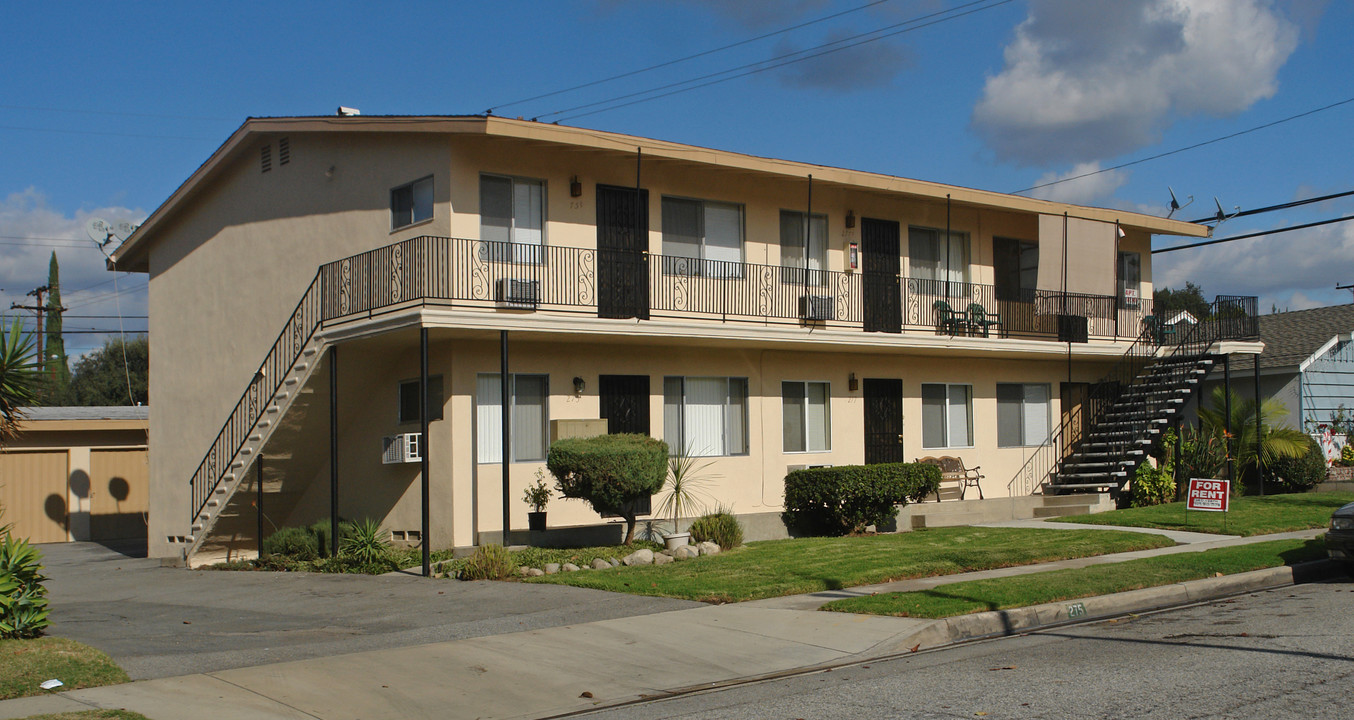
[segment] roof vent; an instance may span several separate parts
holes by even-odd
[[[290,159],[289,138],[283,137],[278,139],[278,157],[279,165],[284,165],[288,164]]]
[[[272,166],[271,149],[271,145],[266,144],[261,147],[261,172],[266,173],[270,171]]]
[[[343,106],[339,106],[336,114],[340,116],[357,116],[361,114],[359,109]]]

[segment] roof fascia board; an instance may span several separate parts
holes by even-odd
[[[1300,363],[1298,367],[1299,372],[1305,372],[1309,366],[1315,362],[1322,356],[1331,350],[1341,339],[1348,338],[1354,341],[1354,332],[1337,334],[1324,343],[1321,347]]]

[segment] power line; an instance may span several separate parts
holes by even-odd
[[[685,80],[540,115],[532,119],[564,115],[555,122],[567,121],[683,93],[812,59],[934,25],[1007,4],[1014,0],[999,0],[993,4],[960,12],[955,12],[989,0],[975,0],[958,7],[921,16],[899,23],[762,61],[751,63]],[[568,115],[576,110],[581,110],[649,94],[657,94],[585,112]],[[924,23],[920,22],[931,18],[939,18]]]
[[[632,71],[519,100],[491,106],[485,114],[492,114],[494,110],[562,94],[641,74],[752,43],[860,11],[893,0],[876,0],[863,5],[777,30],[744,40]]]
[[[1230,237],[1199,242],[1152,250],[1150,254],[1156,254],[1229,242],[1263,236],[1278,234],[1353,220],[1354,215],[1347,216],[1294,226]]]
[[[1012,194],[1019,194],[1112,171],[1181,153],[1272,127],[1354,102],[1354,96],[1331,104],[1230,134],[1136,160],[1089,172],[1040,184],[1013,192]]]
[[[1226,219],[1256,215],[1270,212],[1277,211],[1354,195],[1354,190],[1312,198],[1238,212],[1231,215],[1225,215]],[[1197,224],[1218,221],[1217,215],[1212,217],[1191,221]]]

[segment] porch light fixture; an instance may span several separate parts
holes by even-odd
[[[586,385],[584,379],[580,377],[574,377],[572,382],[573,382],[574,389],[576,396],[582,396]]]
[[[857,391],[859,386],[859,382],[855,373],[850,373],[848,379],[848,390],[852,392]]]
[[[847,214],[845,218],[845,227],[850,229],[855,227],[856,222],[853,210],[848,210]]]
[[[580,181],[578,176],[573,176],[570,183],[570,196],[576,198],[582,196],[582,184]]]

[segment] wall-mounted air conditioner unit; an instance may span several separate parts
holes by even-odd
[[[529,280],[510,278],[499,278],[495,284],[495,299],[499,304],[512,307],[528,307],[533,308],[540,302],[540,284],[538,280]]]
[[[1057,318],[1058,342],[1088,343],[1088,317],[1079,315],[1059,314]]]
[[[802,319],[809,320],[829,320],[834,318],[834,298],[830,295],[804,295],[799,298],[799,314]]]
[[[382,441],[382,464],[395,464],[415,462],[422,462],[422,440],[421,433],[405,433],[384,437]]]

